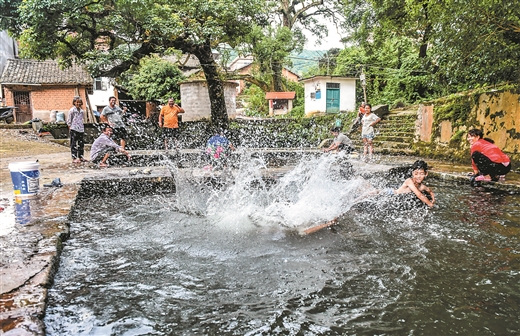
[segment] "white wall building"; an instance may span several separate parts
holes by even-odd
[[[111,79],[106,77],[99,77],[94,79],[92,92],[89,92],[88,97],[93,111],[101,112],[104,107],[108,105],[110,96],[114,96],[114,88],[111,83]]]
[[[2,75],[3,71],[8,59],[13,59],[18,57],[18,46],[15,40],[8,35],[7,31],[0,31],[0,76]],[[0,84],[0,107],[4,102],[3,97],[4,92]]]
[[[0,76],[6,64],[7,59],[16,58],[18,54],[18,47],[16,41],[9,36],[6,31],[0,31]]]
[[[337,76],[315,76],[299,80],[304,83],[305,91],[305,115],[317,113],[336,113],[356,110],[356,78],[343,77]]]

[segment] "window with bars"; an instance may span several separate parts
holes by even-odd
[[[339,89],[340,87],[340,83],[326,83],[326,88],[329,89]]]
[[[30,105],[30,101],[29,92],[14,92],[13,96],[15,105]]]

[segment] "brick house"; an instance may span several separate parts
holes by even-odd
[[[75,64],[65,69],[60,69],[56,61],[41,61],[18,59],[9,59],[0,78],[0,86],[3,91],[6,105],[15,107],[16,122],[24,122],[36,118],[49,122],[51,118],[51,111],[64,112],[66,116],[72,105],[73,96],[80,96],[85,103],[83,108],[88,111],[86,121],[91,121],[92,115],[87,93],[92,90],[93,78],[80,66]]]
[[[253,62],[254,60],[252,56],[245,57],[238,57],[233,60],[228,66],[228,70],[235,72],[240,75],[245,75],[250,74],[254,70],[254,66]],[[282,76],[290,81],[297,82],[300,80],[300,76],[292,71],[285,67],[282,70]],[[237,95],[241,93],[244,89],[246,84],[244,80],[234,80],[238,84],[237,89]]]

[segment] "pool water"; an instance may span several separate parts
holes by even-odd
[[[58,272],[51,290],[45,320],[48,335],[434,335],[507,335],[520,334],[520,195],[431,180],[426,182],[435,192],[437,203],[431,211],[421,206],[405,210],[382,206],[393,201],[387,198],[371,199],[346,209],[334,226],[303,237],[298,233],[295,212],[305,213],[305,207],[295,206],[307,194],[304,187],[293,186],[294,197],[287,196],[275,203],[244,201],[245,197],[204,190],[212,186],[197,186],[206,197],[204,202],[190,202],[196,209],[191,212],[186,204],[187,192],[169,195],[141,196],[123,196],[85,200],[75,211],[71,225],[71,238],[65,243]],[[329,178],[327,188],[339,203],[352,199],[352,189],[342,196],[331,185],[346,182]],[[318,201],[307,208],[325,207],[330,197],[315,195]],[[303,213],[300,219],[306,225],[323,220]],[[285,207],[286,212],[260,213],[262,203],[266,208]],[[212,199],[218,199],[223,216],[214,205],[202,210],[201,203],[210,204]],[[304,180],[319,189],[309,178]],[[330,217],[337,210],[328,209]]]

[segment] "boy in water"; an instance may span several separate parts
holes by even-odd
[[[434,194],[428,187],[422,184],[424,180],[428,174],[428,167],[426,162],[422,160],[417,160],[412,166],[412,177],[405,180],[401,187],[394,191],[390,189],[386,191],[390,194],[398,194],[413,193],[424,203],[432,208],[435,201]],[[427,192],[431,197],[431,201],[422,193]]]

